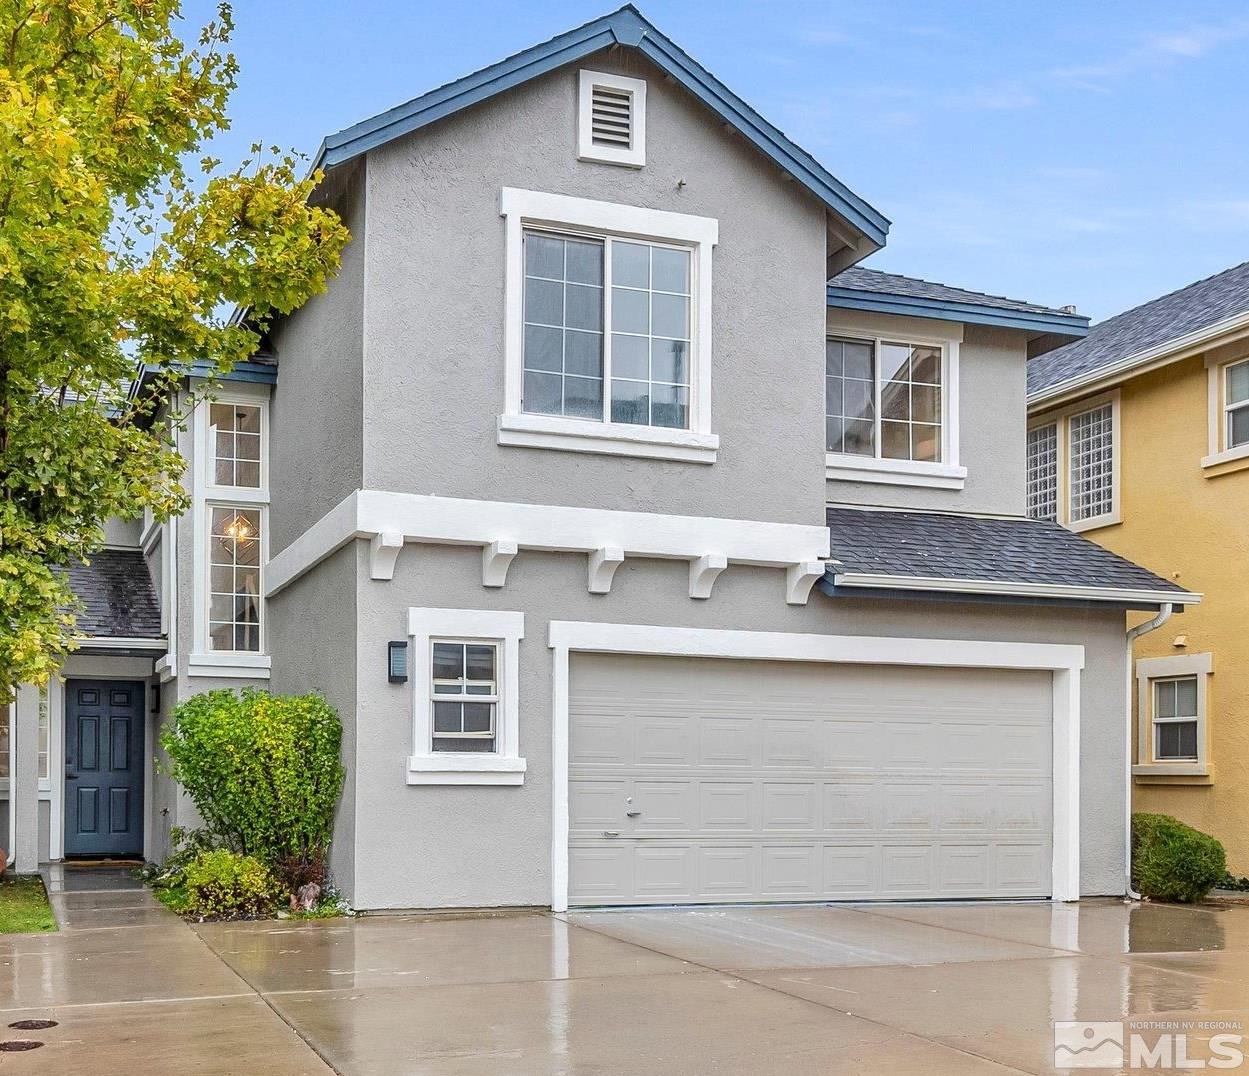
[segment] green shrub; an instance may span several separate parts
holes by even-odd
[[[233,852],[226,849],[218,849],[201,853],[188,864],[183,872],[184,882],[182,904],[187,913],[201,918],[267,914],[281,895],[281,887],[267,866],[254,857]]]
[[[170,726],[161,734],[161,744],[172,760],[170,772],[193,800],[213,838],[232,849],[257,858],[276,870],[291,891],[310,881],[324,884],[324,866],[333,825],[333,813],[343,785],[344,771],[340,760],[341,724],[336,713],[320,695],[280,696],[253,689],[238,694],[222,689],[192,697],[176,708]]]
[[[1134,888],[1145,897],[1188,903],[1199,901],[1226,875],[1225,849],[1218,840],[1166,815],[1136,812],[1132,817],[1132,880]]]

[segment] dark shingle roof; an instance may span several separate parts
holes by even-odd
[[[1022,518],[987,518],[925,512],[902,512],[830,507],[827,512],[835,574],[870,574],[1039,585],[1042,596],[1046,586],[1074,586],[1157,592],[1164,601],[1166,595],[1187,593],[1183,588],[1054,523]]]
[[[69,570],[70,585],[83,606],[76,618],[80,635],[96,638],[161,638],[160,612],[145,559],[139,550],[105,549],[94,554],[89,564],[75,564]]]
[[[1214,325],[1249,309],[1249,261],[1119,314],[1093,326],[1085,338],[1053,350],[1030,361],[1028,367],[1028,392],[1035,394],[1096,371],[1142,351]]]
[[[1000,296],[992,295],[877,270],[855,266],[846,269],[828,280],[828,285],[860,291],[897,295],[939,301],[987,306],[1012,311],[1062,315],[1071,312]]]

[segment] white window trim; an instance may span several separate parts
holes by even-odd
[[[962,336],[961,330],[947,335],[916,333],[903,329],[896,333],[886,333],[839,324],[826,332],[826,339],[871,341],[874,348],[875,375],[876,449],[880,449],[879,426],[879,399],[880,395],[879,354],[883,342],[940,347],[942,355],[942,419],[941,424],[942,462],[909,461],[829,452],[825,453],[826,480],[843,481],[953,490],[964,489],[968,469],[959,464],[960,441],[959,410],[960,387],[959,352]]]
[[[1136,661],[1138,729],[1137,762],[1132,772],[1139,776],[1209,776],[1207,735],[1208,725],[1208,680],[1212,670],[1212,653],[1199,653],[1142,659]],[[1197,676],[1197,759],[1193,761],[1158,761],[1154,760],[1153,682],[1187,676]]]
[[[1057,425],[1056,447],[1057,481],[1057,522],[1076,533],[1121,523],[1121,489],[1122,433],[1120,392],[1116,389],[1037,416],[1028,420],[1027,430],[1049,425]],[[1070,420],[1074,417],[1099,408],[1107,404],[1112,408],[1112,507],[1109,513],[1074,522],[1070,518],[1070,485],[1069,462]]]
[[[215,388],[211,400],[200,400],[192,416],[192,647],[188,659],[188,676],[267,680],[270,676],[271,660],[267,652],[267,611],[265,607],[265,575],[269,558],[269,464],[270,450],[268,397],[232,387],[233,391]],[[260,651],[217,651],[209,649],[209,551],[212,508],[258,509],[261,521],[260,588]],[[259,405],[261,412],[261,483],[260,488],[225,486],[215,484],[215,447],[212,442],[209,403]]]
[[[578,160],[637,168],[644,167],[646,143],[646,81],[610,73],[582,69],[579,73],[578,100]],[[595,145],[592,136],[592,94],[596,86],[629,94],[631,98],[631,144],[629,148]]]
[[[570,654],[576,652],[640,654],[711,658],[969,668],[1042,670],[1052,672],[1053,754],[1053,854],[1051,868],[1051,900],[1072,901],[1080,899],[1080,682],[1086,656],[1082,645],[827,635],[583,622],[551,621],[548,644],[552,651],[552,910],[559,913],[568,909],[569,775],[569,688]]]
[[[497,444],[714,464],[720,442],[711,425],[712,251],[718,240],[718,221],[714,219],[513,188],[502,188],[499,212],[506,220],[505,326],[505,405],[498,421]],[[524,414],[521,407],[523,388],[523,231],[528,225],[690,246],[692,255],[689,429],[679,430],[552,416]]]
[[[407,783],[411,785],[522,785],[527,762],[519,753],[519,644],[524,635],[524,614],[520,612],[426,608],[408,609],[413,725],[412,753],[408,760]],[[495,718],[496,752],[433,752],[432,748],[432,641],[438,639],[499,643],[499,694]]]
[[[1231,367],[1249,362],[1249,358],[1240,358],[1228,361],[1217,361],[1208,359],[1206,363],[1208,380],[1208,454],[1200,460],[1202,468],[1209,468],[1249,457],[1249,444],[1227,448],[1229,431],[1229,411],[1225,403],[1226,385],[1226,372]]]

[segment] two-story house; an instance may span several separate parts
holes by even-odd
[[[1084,338],[1034,359],[1029,365],[1028,506],[1034,516],[1057,521],[1207,597],[1198,608],[1135,643],[1134,798],[1136,809],[1173,815],[1223,840],[1232,870],[1249,873],[1249,796],[1244,779],[1249,757],[1249,635],[1246,631],[1246,595],[1249,591],[1249,264],[1242,264],[1101,322]]]
[[[50,843],[19,832],[18,855],[91,854],[110,848],[118,826],[133,851],[160,858],[171,823],[194,824],[191,809],[147,763],[156,731],[182,697],[220,685],[323,692],[343,717],[347,779],[331,850],[334,880],[357,908],[618,904],[1121,894],[1126,890],[1126,610],[1188,605],[1198,597],[1025,510],[1025,385],[1028,354],[1085,335],[1086,319],[1063,311],[857,268],[886,242],[888,221],[628,6],[327,138],[316,161],[327,176],[316,195],[341,213],[354,237],[330,290],[272,328],[263,354],[234,372],[184,435],[194,507],[183,519],[132,538],[108,604],[148,587],[153,615],[113,638],[93,636],[43,702],[28,688],[18,706],[15,762],[26,774],[13,817],[32,817],[34,712],[50,714]],[[142,808],[112,824],[99,729],[137,721],[123,799]]]

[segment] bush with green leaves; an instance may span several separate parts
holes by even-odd
[[[183,870],[184,886],[182,906],[186,913],[201,918],[217,918],[268,914],[282,895],[282,886],[267,866],[256,858],[223,848],[199,853]]]
[[[1188,903],[1199,901],[1226,876],[1226,859],[1224,847],[1216,838],[1195,829],[1170,816],[1150,813],[1135,813],[1132,817],[1132,883],[1135,890],[1148,898]]]
[[[292,892],[307,881],[323,885],[334,812],[345,778],[340,753],[342,727],[335,710],[318,694],[280,696],[252,688],[239,693],[222,689],[191,697],[176,708],[171,723],[161,734],[161,744],[171,759],[170,772],[191,797],[212,837],[239,853],[252,856],[273,869]]]

